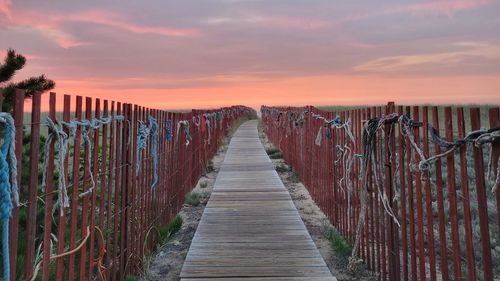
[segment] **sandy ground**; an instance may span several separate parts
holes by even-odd
[[[346,267],[347,263],[346,260],[335,256],[329,240],[325,237],[325,233],[333,227],[324,213],[320,209],[313,200],[305,187],[300,181],[297,176],[281,157],[271,159],[282,181],[289,192],[296,207],[312,238],[331,272],[339,281],[346,280],[369,281],[378,280],[375,274],[365,269],[361,269],[354,275],[347,273]],[[275,149],[273,145],[260,130],[259,135],[263,144],[267,151],[270,149]]]
[[[172,240],[158,250],[157,254],[152,260],[149,269],[145,275],[140,278],[140,280],[147,281],[176,281],[180,280],[179,276],[181,269],[197,227],[214,186],[214,182],[224,158],[227,148],[227,144],[220,147],[218,152],[212,160],[213,166],[213,170],[209,171],[201,177],[193,191],[201,195],[200,201],[200,205],[196,206],[184,205],[179,215],[183,218],[183,224],[180,230],[174,236]]]

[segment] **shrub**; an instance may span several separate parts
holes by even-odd
[[[201,182],[200,183],[200,188],[206,188],[208,186],[208,182],[207,181],[203,181]]]
[[[185,204],[192,206],[198,206],[200,203],[200,196],[198,193],[194,192],[189,192],[191,193],[187,193],[185,197]]]
[[[340,258],[345,258],[349,257],[352,251],[353,245],[342,238],[342,237],[336,230],[332,229],[330,229],[330,230],[326,232],[326,236],[329,241],[330,241],[331,247],[334,253],[334,255]]]
[[[173,235],[179,231],[182,226],[183,222],[183,220],[181,216],[177,215],[168,225],[164,226],[159,229],[160,239],[161,243],[164,243],[168,241]]]

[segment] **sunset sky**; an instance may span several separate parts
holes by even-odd
[[[55,92],[113,99],[158,108],[197,108],[241,104],[257,107],[261,105],[333,105],[385,103],[390,100],[402,103],[500,103],[500,1],[484,0],[382,0],[378,1],[328,0],[214,0],[78,1],[0,0],[0,55],[4,57],[6,48],[13,48],[28,57],[27,66],[16,76],[16,80],[44,73],[58,83]]]

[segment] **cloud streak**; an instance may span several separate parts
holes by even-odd
[[[131,33],[140,34],[151,34],[169,37],[187,37],[198,36],[201,34],[200,30],[192,28],[177,28],[165,26],[153,26],[135,23],[116,13],[102,10],[91,10],[63,15],[51,13],[42,14],[37,11],[31,10],[9,10],[9,0],[0,0],[0,12],[8,13],[12,15],[0,20],[0,26],[14,28],[28,28],[40,31],[42,35],[50,38],[62,48],[69,48],[91,44],[91,42],[85,42],[78,40],[76,36],[66,31],[64,27],[66,23],[74,23],[95,24],[127,31]]]
[[[332,21],[310,18],[309,18],[278,16],[269,16],[256,15],[252,16],[232,17],[213,17],[203,20],[204,24],[213,26],[220,25],[233,25],[237,24],[250,25],[256,25],[261,27],[289,29],[306,30],[313,30],[331,27],[334,25]]]
[[[460,11],[474,9],[491,4],[496,2],[492,0],[440,0],[438,1],[431,1],[411,4],[401,5],[397,5],[390,7],[384,9],[383,14],[406,13],[425,13],[432,14],[445,15],[451,17],[455,13]]]
[[[500,59],[500,45],[497,45],[484,42],[460,42],[452,45],[452,47],[458,47],[465,48],[464,50],[436,53],[431,53],[400,56],[394,56],[384,57],[369,61],[354,67],[354,70],[360,72],[389,72],[398,73],[411,70],[415,70],[415,68],[424,67],[430,68],[433,66],[442,65],[455,66],[459,65],[465,61],[473,59],[474,60],[481,59],[496,60]]]

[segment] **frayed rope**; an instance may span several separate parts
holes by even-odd
[[[17,186],[17,160],[15,154],[15,127],[13,118],[9,113],[1,112],[0,115],[0,122],[3,126],[3,142],[0,151],[1,152],[0,159],[0,219],[2,222],[2,256],[3,280],[10,281],[10,267],[9,244],[9,221],[12,216],[12,210],[14,206],[12,202],[13,199],[16,206],[19,206],[19,198]]]

